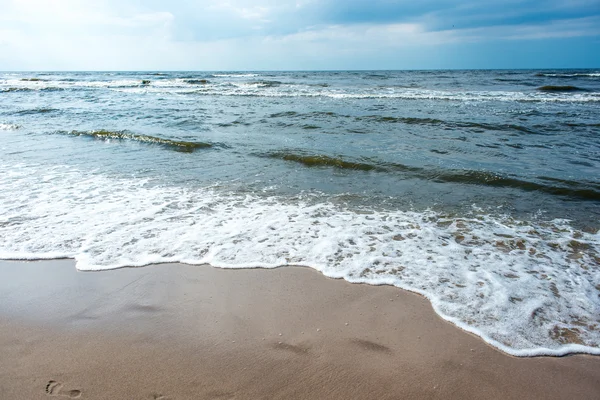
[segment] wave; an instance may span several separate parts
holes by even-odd
[[[412,125],[443,126],[453,128],[478,128],[493,131],[517,131],[532,134],[538,134],[534,130],[521,125],[513,124],[493,124],[465,121],[448,121],[432,118],[406,117],[402,117],[379,115],[370,115],[353,117],[348,115],[343,115],[328,111],[315,111],[307,113],[299,113],[295,111],[283,111],[269,115],[270,118],[297,118],[301,119],[319,117],[326,117],[337,118],[341,117],[348,118],[353,118],[357,121],[372,121],[380,123],[398,123]]]
[[[210,83],[208,80],[204,79],[187,79],[183,81],[188,84],[197,85],[204,85]]]
[[[455,128],[479,128],[487,130],[504,131],[518,131],[526,133],[535,134],[536,132],[524,126],[513,124],[492,124],[464,121],[447,121],[431,118],[403,117],[384,116],[374,115],[368,115],[370,116],[356,117],[357,120],[363,120],[363,119],[386,123],[400,123],[414,125],[431,125],[438,126],[440,125]]]
[[[535,76],[540,77],[545,77],[566,78],[589,77],[592,78],[600,78],[600,72],[586,73],[547,73],[539,72],[541,73],[536,73]]]
[[[8,88],[3,88],[2,87],[1,92],[7,93],[14,92],[22,92],[33,91],[37,89],[34,89],[26,87],[10,87]]]
[[[225,122],[217,123],[216,126],[222,127],[241,126],[250,126],[251,124],[242,120],[238,119],[230,122]]]
[[[357,162],[347,161],[338,157],[332,157],[324,155],[307,155],[283,152],[265,153],[266,157],[279,159],[287,161],[293,161],[309,167],[318,167],[322,166],[333,167],[343,169],[358,170],[365,171],[378,170],[378,167],[370,164]]]
[[[527,191],[537,191],[555,195],[564,196],[586,200],[596,201],[600,200],[600,185],[589,183],[582,183],[571,181],[569,185],[563,186],[546,185],[508,176],[504,176],[486,171],[478,171],[466,170],[464,171],[456,171],[440,172],[432,171],[425,174],[425,177],[431,180],[441,182],[469,184],[496,187],[512,188]],[[556,180],[556,183],[563,183],[568,182],[563,180]],[[537,178],[544,180],[544,177]]]
[[[264,88],[277,87],[283,84],[279,81],[264,80],[260,81],[255,81],[249,82],[246,84],[250,85],[254,85]]]
[[[0,81],[0,91],[8,92],[17,91],[46,91],[79,90],[106,88],[135,88],[153,86],[155,82],[148,79],[128,79],[105,81],[92,81],[60,78],[55,80],[41,80],[37,81],[25,80],[12,80]]]
[[[294,111],[282,111],[268,115],[269,118],[283,118],[299,120],[304,120],[318,118],[330,119],[341,118],[352,119],[359,122],[370,121],[381,123],[414,125],[435,126],[440,126],[448,128],[464,128],[481,129],[489,131],[493,131],[520,132],[530,134],[539,134],[542,130],[551,128],[550,126],[537,124],[530,128],[522,125],[514,124],[498,124],[468,121],[451,121],[432,118],[408,117],[403,117],[380,115],[374,115],[354,116],[336,113],[331,111],[316,111],[301,113]],[[560,123],[563,125],[573,127],[596,127],[600,125],[595,123]]]
[[[344,157],[335,157],[297,152],[283,151],[259,154],[259,156],[295,162],[308,167],[330,167],[347,170],[370,171],[386,173],[404,173],[407,179],[420,179],[442,183],[452,183],[516,189],[526,191],[536,191],[554,195],[593,201],[600,201],[600,184],[554,179],[546,177],[536,177],[542,181],[551,181],[555,184],[547,184],[525,180],[516,177],[503,175],[487,171],[477,170],[459,170],[417,167],[397,163],[381,161],[364,157],[360,160],[354,160]]]
[[[373,80],[386,80],[390,78],[390,76],[389,75],[377,74],[367,74],[362,76],[362,79]]]
[[[428,125],[441,125],[445,123],[444,121],[438,119],[428,118],[406,117],[380,116],[382,115],[367,115],[369,116],[356,117],[356,120],[369,120],[378,122],[389,123],[419,124]]]
[[[600,102],[600,94],[581,88],[566,86],[543,86],[532,92],[490,91],[468,91],[436,90],[387,86],[329,88],[326,84],[316,84],[287,83],[275,80],[238,80],[234,79],[214,81],[191,78],[175,78],[155,80],[124,79],[108,81],[87,81],[81,80],[69,82],[63,80],[40,82],[23,82],[19,80],[0,81],[0,92],[52,91],[57,90],[89,90],[106,88],[115,91],[147,93],[151,92],[209,96],[276,97],[284,98],[303,97],[319,97],[343,100],[348,99],[385,99],[457,101],[556,102]]]
[[[599,277],[596,272],[600,266],[600,233],[577,230],[564,220],[519,220],[478,209],[452,215],[431,211],[378,210],[365,207],[352,208],[336,201],[335,197],[304,196],[296,197],[269,197],[220,191],[215,188],[188,188],[153,184],[144,180],[118,178],[104,174],[90,174],[68,168],[0,163],[0,185],[6,198],[20,198],[24,201],[6,203],[0,214],[0,258],[22,259],[72,257],[80,270],[98,270],[163,262],[205,263],[224,268],[269,268],[290,265],[305,265],[316,269],[330,277],[377,285],[388,284],[419,293],[428,298],[439,315],[507,353],[519,356],[562,355],[574,352],[600,354]]]
[[[290,117],[294,117],[298,115],[300,115],[301,114],[295,111],[284,111],[282,112],[274,113],[268,116],[271,118]]]
[[[568,126],[573,127],[600,127],[600,123],[578,123],[566,122],[562,124]]]
[[[50,108],[36,108],[34,109],[26,109],[15,112],[15,114],[24,115],[36,114],[43,113],[41,114],[48,113],[59,111],[58,109]]]
[[[392,93],[384,91],[350,92],[316,90],[312,91],[292,90],[267,90],[272,88],[255,86],[254,88],[237,87],[230,90],[219,88],[211,90],[195,91],[182,91],[183,94],[206,96],[229,96],[252,97],[290,98],[301,97],[317,97],[337,99],[341,100],[382,99],[417,100],[460,101],[472,101],[483,102],[490,101],[513,102],[546,102],[559,103],[600,102],[600,96],[596,93],[579,93],[566,96],[556,92],[551,95],[544,95],[544,90],[537,93],[511,92],[450,92],[423,90],[409,90]]]
[[[494,81],[502,82],[506,82],[521,83],[523,82],[523,80],[518,78],[495,78]]]
[[[0,130],[16,130],[21,128],[21,126],[16,124],[12,124],[0,123]]]
[[[48,86],[50,87],[41,87],[37,88],[25,87],[12,87],[4,88],[0,89],[0,92],[8,93],[13,92],[30,92],[37,91],[46,92],[61,91],[65,90],[65,88],[59,87],[54,87]]]
[[[281,111],[281,112],[270,114],[268,118],[278,118],[283,117],[288,118],[292,118],[296,117],[302,119],[306,118],[319,117],[330,117],[334,118],[343,117],[349,117],[348,115],[344,115],[340,114],[330,111],[313,111],[305,113],[299,113],[295,111]]]
[[[260,75],[256,74],[251,74],[241,73],[239,74],[212,74],[212,77],[224,77],[237,78],[256,77]]]
[[[574,86],[563,86],[549,85],[545,85],[547,86],[542,86],[537,88],[537,90],[547,92],[566,92],[585,91],[589,91],[586,89]]]
[[[154,136],[130,133],[126,131],[91,130],[93,131],[69,131],[71,132],[61,131],[56,133],[77,136],[85,136],[105,140],[113,139],[120,140],[128,140],[145,143],[160,145],[182,152],[192,152],[197,149],[213,147],[210,143],[199,142],[181,141],[156,137]]]

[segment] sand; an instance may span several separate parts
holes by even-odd
[[[97,272],[77,272],[71,259],[34,262],[0,261],[0,400],[69,399],[374,399],[594,399],[600,397],[600,357],[581,355],[558,358],[515,358],[502,353],[438,317],[425,298],[393,287],[359,285],[327,278],[309,268],[289,267],[272,270],[226,270],[209,267],[171,264]]]

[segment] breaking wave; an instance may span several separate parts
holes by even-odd
[[[431,211],[375,210],[367,208],[350,208],[333,202],[334,198],[305,197],[283,198],[219,192],[214,189],[155,186],[144,180],[120,179],[99,174],[90,175],[63,167],[0,164],[0,200],[4,206],[0,219],[0,259],[27,259],[72,257],[80,270],[98,270],[163,262],[205,263],[224,268],[269,268],[287,265],[305,265],[316,269],[331,277],[377,285],[388,284],[419,293],[430,299],[435,311],[443,317],[506,352],[517,356],[560,355],[578,352],[600,354],[600,275],[600,233],[577,230],[565,220],[517,220],[506,216],[489,214],[476,208],[462,215],[448,215]],[[24,200],[18,202],[10,201],[16,197]]]
[[[210,143],[199,142],[181,141],[156,137],[152,136],[132,133],[125,131],[91,130],[93,131],[69,131],[71,132],[62,131],[56,132],[62,134],[66,134],[74,136],[82,136],[91,137],[96,139],[107,140],[113,139],[120,140],[129,140],[144,143],[160,145],[179,151],[186,152],[192,152],[197,149],[213,147]]]
[[[436,168],[427,168],[411,166],[402,164],[375,160],[371,158],[364,158],[360,160],[353,160],[348,158],[290,152],[283,151],[260,154],[259,156],[272,158],[299,163],[307,167],[329,167],[346,170],[369,171],[388,173],[404,173],[408,179],[415,178],[444,183],[454,183],[495,187],[513,188],[525,191],[537,191],[549,194],[594,201],[600,200],[600,185],[589,182],[580,182],[544,177],[538,177],[539,182],[533,182],[510,176],[505,176],[492,172],[477,170],[452,170]]]
[[[0,123],[0,130],[15,130],[20,129],[20,125],[14,124],[12,124]]]
[[[542,86],[538,88],[539,91],[550,92],[570,92],[583,91],[587,91],[587,89],[582,88],[574,86],[563,86],[549,85],[545,85],[547,86]]]

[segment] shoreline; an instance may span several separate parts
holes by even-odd
[[[439,317],[425,297],[391,286],[356,285],[340,279],[330,279],[308,267],[233,270],[182,264],[161,264],[140,268],[126,268],[91,274],[75,270],[73,259],[44,261],[0,261],[0,345],[4,351],[0,372],[0,397],[8,399],[45,399],[52,395],[91,399],[119,398],[136,399],[253,399],[442,398],[446,399],[485,398],[593,398],[600,390],[600,358],[588,355],[525,358],[509,356]]]
[[[284,265],[265,267],[258,266],[254,267],[242,267],[216,266],[206,263],[166,262],[152,262],[145,264],[113,267],[105,269],[80,269],[76,268],[77,260],[72,257],[57,257],[55,258],[34,258],[26,259],[10,258],[0,259],[0,263],[5,262],[51,262],[55,261],[72,263],[74,269],[78,272],[102,272],[125,269],[134,269],[165,265],[183,265],[187,267],[206,267],[229,270],[246,270],[250,269],[271,270],[282,268],[305,268],[318,273],[327,279],[342,280],[352,285],[357,284],[372,286],[387,286],[419,296],[426,300],[435,313],[440,319],[456,328],[474,336],[497,351],[509,356],[518,358],[543,357],[562,357],[581,354],[581,355],[600,356],[600,348],[595,348],[581,344],[570,342],[564,344],[558,349],[539,347],[532,349],[515,349],[490,337],[480,330],[465,323],[459,319],[447,315],[439,309],[437,305],[438,299],[421,290],[410,287],[405,287],[384,281],[376,283],[359,279],[350,280],[346,277],[340,276],[330,276],[320,269],[305,265]],[[567,334],[567,340],[572,340]]]

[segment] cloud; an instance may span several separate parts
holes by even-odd
[[[582,18],[552,21],[542,23],[530,24],[498,25],[475,28],[460,29],[456,30],[452,29],[443,32],[450,35],[460,42],[482,42],[496,40],[510,40],[514,41],[525,40],[535,40],[578,37],[587,37],[600,36],[600,16]]]
[[[397,67],[402,68],[425,68],[429,65],[444,66],[440,53],[450,61],[453,56],[447,50],[461,46],[472,46],[472,57],[478,57],[481,43],[509,43],[516,51],[532,41],[562,40],[580,38],[578,43],[596,43],[600,34],[600,11],[596,1],[526,0],[453,1],[449,0],[396,1],[386,0],[227,0],[174,0],[168,3],[156,0],[98,0],[91,2],[72,0],[0,0],[0,64],[5,69],[316,69]],[[600,56],[588,57],[586,62],[600,63]]]

